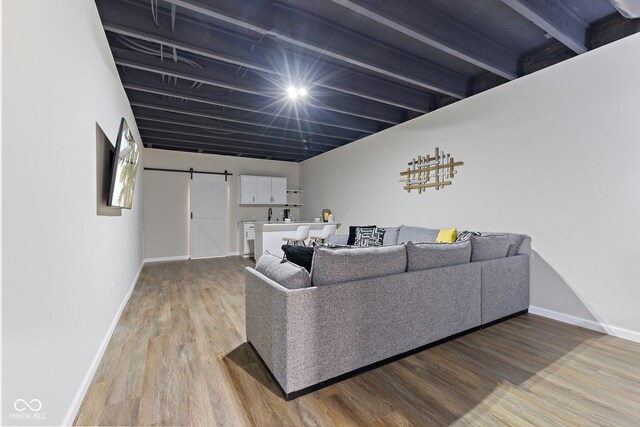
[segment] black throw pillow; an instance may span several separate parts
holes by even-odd
[[[375,229],[377,225],[371,225],[369,226],[350,226],[349,229],[349,233],[348,238],[347,245],[354,245],[356,237],[356,229],[359,228],[366,228]]]
[[[310,247],[290,245],[282,245],[281,249],[283,250],[286,259],[290,262],[300,266],[306,269],[310,274],[313,256],[314,248]]]

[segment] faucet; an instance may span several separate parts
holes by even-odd
[[[271,221],[272,213],[272,208],[269,208],[268,211],[268,219],[269,223]]]

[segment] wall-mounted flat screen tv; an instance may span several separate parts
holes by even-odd
[[[117,207],[131,209],[133,201],[136,176],[140,152],[139,147],[135,140],[126,120],[122,117],[116,142],[115,153],[113,165],[110,191],[108,204],[113,207]]]

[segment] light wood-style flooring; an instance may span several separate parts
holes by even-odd
[[[75,421],[76,425],[115,425],[338,426],[527,425],[591,425],[640,426],[640,345],[533,315],[524,315],[473,333],[352,378],[289,402],[285,401],[266,370],[244,339],[244,268],[253,262],[239,257],[151,264],[145,267],[112,338]]]

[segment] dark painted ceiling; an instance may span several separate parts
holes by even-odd
[[[300,161],[556,63],[640,30],[639,19],[624,19],[607,0],[280,0],[95,0],[145,146],[155,148],[291,161]],[[308,96],[291,101],[285,92],[290,85],[306,87]]]

